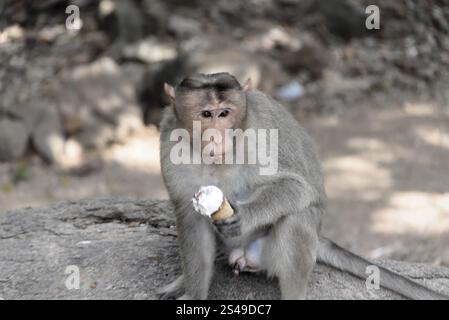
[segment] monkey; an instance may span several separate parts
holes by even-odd
[[[326,196],[323,176],[317,149],[312,139],[286,108],[264,93],[252,87],[250,79],[242,85],[233,75],[226,73],[203,74],[196,73],[185,78],[175,87],[165,83],[164,91],[170,101],[164,112],[160,127],[160,155],[162,175],[175,211],[182,270],[182,275],[173,282],[157,292],[161,298],[198,299],[207,299],[212,278],[217,251],[225,254],[234,273],[247,272],[264,272],[269,277],[277,277],[282,299],[305,299],[310,276],[317,261],[364,279],[366,267],[372,263],[346,250],[320,234],[322,217],[326,210]],[[252,129],[278,129],[278,168],[274,174],[264,175],[260,174],[261,163],[230,163],[219,161],[230,154],[234,154],[242,140],[232,137],[237,142],[231,147],[222,145],[229,135],[226,130],[243,130]],[[199,149],[193,152],[201,152],[208,143],[213,143],[218,151],[211,153],[215,160],[212,164],[173,163],[170,158],[172,149],[178,141],[171,139],[172,132],[178,128],[192,134],[195,121],[201,125],[201,135],[209,129],[217,130],[225,139],[202,140]],[[215,185],[222,190],[235,212],[230,218],[216,222],[194,211],[191,201],[193,194],[203,185]],[[446,299],[449,298],[405,277],[379,266],[381,272],[380,285],[411,299]],[[183,142],[193,150],[192,141]]]
[[[183,74],[198,73],[212,73],[216,70],[226,71],[233,74],[233,76],[242,81],[251,78],[251,83],[256,86],[267,92],[272,92],[289,83],[289,77],[279,63],[267,56],[257,56],[256,60],[253,54],[247,51],[242,48],[227,44],[223,45],[222,38],[219,43],[212,42],[210,48],[199,50],[189,50],[186,52],[181,51],[178,57],[172,60],[164,61],[160,63],[150,65],[145,72],[141,84],[137,89],[138,95],[142,109],[143,118],[145,123],[159,125],[162,117],[163,106],[170,102],[163,89],[165,82],[178,82],[183,80]],[[312,65],[322,65],[322,63],[311,62]],[[307,54],[307,52],[301,52],[301,54]],[[263,83],[260,79],[264,79]]]

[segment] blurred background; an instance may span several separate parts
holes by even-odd
[[[449,1],[445,0],[277,0],[220,0],[216,1],[142,0],[40,0],[2,0],[0,4],[0,214],[15,208],[44,205],[53,202],[103,196],[166,199],[167,195],[160,176],[158,124],[165,101],[160,89],[165,81],[174,85],[185,75],[194,72],[230,71],[243,81],[250,77],[255,85],[283,102],[299,122],[306,127],[318,144],[323,163],[329,200],[328,215],[324,218],[323,233],[349,249],[368,257],[417,261],[449,266]],[[371,4],[377,5],[380,13],[380,29],[368,30],[365,25],[368,15],[364,10]],[[70,4],[79,7],[80,30],[68,29],[66,23],[73,11],[65,11]]]

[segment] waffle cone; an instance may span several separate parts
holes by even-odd
[[[211,216],[212,220],[217,221],[225,219],[231,217],[234,213],[234,211],[225,197],[224,200],[222,204],[218,210],[213,214]]]

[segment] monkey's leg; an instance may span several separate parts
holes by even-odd
[[[267,267],[268,275],[275,275],[278,277],[281,291],[282,299],[305,299],[308,281],[316,262],[317,249],[318,245],[318,237],[316,229],[309,216],[311,208],[296,214],[288,215],[278,221],[273,227],[266,240],[263,255],[263,262]]]
[[[232,250],[229,256],[229,264],[233,267],[235,275],[241,272],[258,272],[263,270],[264,268],[262,265],[262,254],[265,238],[261,237],[253,241],[245,248],[237,248]]]
[[[181,298],[202,299],[206,299],[207,297],[213,273],[215,256],[215,235],[211,224],[206,217],[200,215],[192,211],[182,215],[178,215],[177,227],[184,279],[185,295]]]

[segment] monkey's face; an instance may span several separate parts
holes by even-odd
[[[225,129],[233,129],[242,128],[242,123],[246,113],[246,95],[241,89],[231,89],[219,91],[212,89],[198,89],[185,92],[176,93],[175,106],[176,112],[183,127],[189,131],[191,137],[196,134],[201,134],[202,150],[207,146],[212,149],[211,155],[217,156],[221,156],[228,152],[232,152],[232,142],[227,139],[232,139],[232,131]],[[194,132],[199,129],[200,124],[200,132]]]

